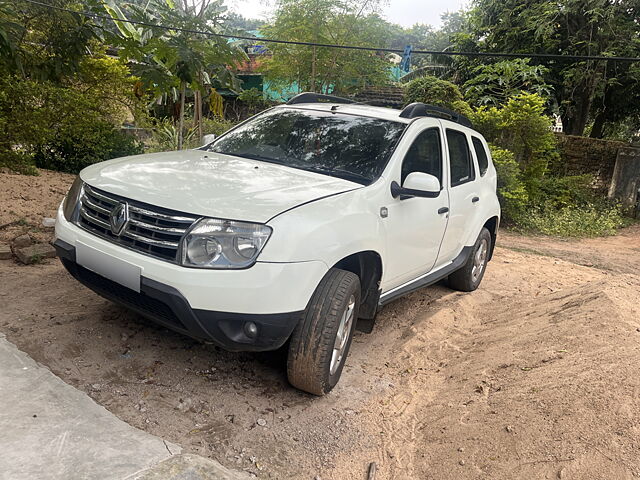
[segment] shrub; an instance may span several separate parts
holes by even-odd
[[[140,147],[133,139],[123,136],[117,127],[125,120],[141,114],[141,101],[134,94],[133,84],[135,77],[130,77],[127,67],[116,60],[99,56],[85,58],[81,63],[79,71],[60,84],[44,81],[38,82],[10,76],[0,76],[0,163],[19,172],[34,171],[34,164],[69,172],[74,172],[89,164],[116,156],[140,152]]]
[[[167,117],[158,121],[156,125],[153,129],[153,135],[147,147],[147,151],[153,152],[170,151],[178,150],[178,130],[173,121]],[[204,135],[213,134],[217,136],[221,135],[231,128],[236,125],[236,123],[217,117],[212,119],[205,117],[203,120],[203,127]],[[197,148],[201,146],[196,127],[192,127],[185,130],[183,143],[185,148]]]
[[[497,193],[501,206],[503,219],[508,223],[513,223],[519,219],[526,209],[529,201],[529,196],[522,180],[522,174],[518,164],[515,160],[513,153],[505,149],[493,146],[490,146],[493,162],[497,172]]]
[[[203,118],[203,129],[205,135],[209,134],[213,134],[219,136],[235,126],[238,123],[218,117],[214,118]]]
[[[558,209],[551,206],[545,206],[532,209],[520,219],[519,224],[520,228],[548,235],[569,237],[580,236],[598,236],[615,234],[617,228],[622,227],[625,223],[618,205],[601,205],[587,204],[582,206],[570,205]]]
[[[518,163],[525,176],[525,183],[530,179],[539,179],[544,176],[550,164],[558,159],[558,155],[555,136],[550,128],[552,120],[544,114],[544,100],[538,94],[522,94],[511,97],[503,107],[482,107],[472,113],[471,118],[475,128],[483,134],[488,142],[492,143],[501,148],[507,149],[514,153],[515,159]]]
[[[470,116],[472,111],[468,103],[464,101],[463,95],[458,87],[452,83],[433,76],[425,76],[411,81],[404,86],[404,100],[405,104],[420,102],[451,109],[466,116]]]
[[[557,209],[573,205],[579,206],[583,205],[600,203],[599,198],[595,193],[592,187],[595,179],[590,175],[573,175],[571,176],[548,176],[529,182],[528,188],[531,198],[539,204],[547,205]]]
[[[152,152],[173,151],[178,150],[179,136],[179,130],[175,124],[171,119],[165,118],[158,121],[152,132],[152,137],[146,150]],[[198,142],[196,138],[197,132],[197,128],[190,128],[183,133],[183,144],[185,148],[196,148]]]
[[[37,167],[71,173],[77,173],[85,167],[91,164],[118,157],[143,153],[143,145],[132,136],[127,134],[105,121],[97,121],[78,125],[73,125],[68,128],[59,131],[57,136],[47,142],[36,147],[33,158]]]
[[[0,151],[0,168],[4,167],[17,173],[20,173],[26,175],[38,175],[38,172],[34,164],[32,156],[23,152],[15,151]]]
[[[505,223],[525,231],[557,236],[593,236],[614,234],[616,229],[624,225],[620,207],[597,195],[592,188],[593,179],[590,175],[570,176],[546,176],[536,179],[526,178],[515,159],[513,152],[492,145],[491,149],[493,161],[497,172],[497,192],[502,210],[502,216]]]
[[[265,100],[263,92],[256,88],[252,88],[247,90],[244,90],[239,94],[238,99],[244,103],[247,106],[248,112],[251,115],[255,114],[260,111],[265,109],[269,106],[269,102]]]

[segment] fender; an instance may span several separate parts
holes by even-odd
[[[383,259],[385,246],[383,225],[375,199],[379,189],[384,187],[384,182],[376,182],[370,186],[342,193],[299,206],[275,217],[267,223],[273,230],[272,236],[263,249],[258,260],[262,262],[292,262],[323,261],[330,268],[341,260],[358,252],[369,251],[377,252]]]

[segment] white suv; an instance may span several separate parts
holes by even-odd
[[[132,156],[92,165],[81,172],[58,210],[55,245],[63,264],[75,278],[98,293],[172,329],[234,351],[276,350],[288,342],[288,378],[293,386],[319,396],[330,391],[339,381],[355,327],[370,333],[378,310],[393,299],[446,278],[452,288],[470,292],[478,287],[495,244],[500,212],[496,191],[496,175],[486,142],[467,119],[445,109],[414,103],[402,111],[361,105],[342,98],[307,93],[255,116],[198,150]]]

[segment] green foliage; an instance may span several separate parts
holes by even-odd
[[[475,0],[470,15],[470,32],[464,41],[456,44],[455,49],[459,51],[488,51],[520,53],[525,52],[571,55],[637,56],[640,49],[640,24],[637,20],[640,14],[640,4],[635,0],[606,1],[600,0],[562,0],[554,2],[546,0]],[[617,62],[570,61],[546,62],[549,72],[544,76],[553,88],[554,104],[559,108],[565,133],[572,135],[582,135],[590,118],[595,112],[613,114],[620,108],[626,108],[628,103],[633,103],[635,109],[639,109],[638,97],[630,96],[628,92],[637,89],[637,77],[630,71],[629,66]],[[609,95],[605,100],[606,90],[619,90],[623,95]],[[601,127],[594,130],[602,132]]]
[[[134,60],[134,73],[141,78],[144,89],[158,98],[172,92],[174,101],[179,101],[178,146],[183,147],[183,129],[187,87],[191,88],[196,99],[194,110],[197,124],[201,119],[202,94],[210,87],[223,87],[239,90],[239,81],[228,67],[246,58],[239,42],[229,42],[227,38],[211,35],[205,36],[191,32],[207,32],[215,35],[225,31],[226,8],[221,0],[205,0],[198,2],[176,2],[168,0],[150,0],[141,5],[110,0],[103,6],[111,16],[117,29],[114,34],[107,36],[111,42],[120,47],[119,55],[128,60]],[[169,30],[146,26],[154,24],[171,25],[180,30]],[[119,20],[133,20],[146,25],[136,26]]]
[[[544,98],[548,97],[551,92],[550,87],[545,82],[544,76],[548,71],[547,67],[536,65],[530,65],[529,59],[514,59],[476,67],[473,71],[474,76],[464,84],[465,97],[475,106],[488,105],[497,106],[506,103],[508,99],[521,93],[535,93]]]
[[[471,116],[472,111],[467,102],[465,102],[460,89],[454,84],[448,81],[432,76],[425,76],[411,81],[404,86],[404,98],[405,104],[420,102],[443,107],[448,108],[467,116]]]
[[[242,33],[246,33],[252,31],[257,30],[265,24],[264,20],[252,18],[248,18],[242,15],[233,12],[229,12],[226,16],[224,22],[227,27],[231,29],[236,30]]]
[[[156,125],[153,129],[152,137],[147,147],[147,151],[152,152],[173,151],[178,150],[179,141],[178,136],[178,129],[171,119],[166,118],[158,121]],[[234,126],[234,122],[225,120],[220,118],[203,118],[203,127],[204,135],[213,134],[217,136],[221,135]],[[201,146],[197,133],[197,127],[192,127],[187,129],[184,135],[184,145],[188,148],[196,148]]]
[[[536,94],[522,94],[510,99],[503,108],[483,107],[477,110],[472,117],[476,128],[492,143],[491,150],[498,177],[497,190],[505,223],[526,231],[562,236],[584,236],[610,234],[623,224],[620,207],[611,204],[597,194],[592,187],[594,180],[590,175],[568,176],[555,176],[549,174],[547,166],[558,158],[554,136],[549,129],[550,120],[543,114],[543,100]]]
[[[259,30],[265,37],[282,38],[293,41],[371,46],[385,45],[387,38],[386,22],[375,14],[379,8],[380,0],[277,0],[274,21]],[[289,45],[271,44],[269,47],[274,56],[266,63],[266,77],[276,88],[287,89],[296,84],[303,91],[326,92],[330,91],[345,92],[355,91],[364,86],[383,84],[388,81],[389,63],[385,57],[374,52]]]
[[[76,72],[88,49],[97,39],[95,26],[90,18],[29,3],[22,0],[0,0],[0,73],[7,75],[14,75],[34,80],[61,82],[67,76]],[[51,0],[51,5],[73,9],[78,3],[70,0]]]
[[[562,237],[597,236],[610,235],[615,234],[616,230],[624,225],[625,221],[621,214],[619,206],[615,205],[604,206],[588,204],[579,206],[571,205],[558,209],[547,207],[535,208],[529,211],[520,224],[522,230]]]
[[[124,133],[110,123],[98,119],[95,121],[71,123],[59,129],[56,136],[45,143],[35,146],[34,160],[37,167],[72,173],[77,173],[85,167],[94,163],[118,157],[143,153],[143,146],[132,136]]]
[[[63,85],[42,81],[25,80],[14,76],[0,77],[0,163],[17,171],[26,172],[32,171],[35,159],[40,166],[68,171],[76,171],[83,166],[122,154],[137,153],[141,150],[131,139],[122,137],[117,127],[140,111],[139,101],[133,94],[132,86],[136,79],[130,76],[127,68],[116,60],[103,57],[86,57],[81,64],[77,73],[65,79]]]
[[[116,31],[107,37],[111,42],[120,47],[119,55],[126,60],[135,60],[132,71],[141,78],[144,88],[156,95],[164,94],[180,87],[183,81],[195,90],[201,90],[215,82],[226,87],[238,88],[237,80],[226,67],[243,58],[243,53],[239,46],[220,37],[205,37],[184,31],[167,30],[144,26],[139,26],[117,21],[127,19],[150,24],[170,25],[186,30],[220,33],[225,17],[226,9],[221,0],[208,0],[198,5],[185,2],[175,2],[163,0],[151,0],[142,6],[130,3],[112,1],[105,3],[104,7],[114,20]]]
[[[235,126],[238,123],[220,118],[205,118],[203,123],[204,135],[213,134],[219,136]]]
[[[166,118],[157,121],[157,125],[153,129],[153,133],[150,147],[147,151],[175,151],[179,149],[180,140],[179,139],[179,130],[171,119]],[[189,128],[184,134],[183,140],[186,146],[195,143],[197,135],[197,128]]]
[[[38,171],[35,166],[31,155],[18,151],[0,151],[0,168],[6,168],[14,172],[26,175],[38,175]]]
[[[268,107],[269,103],[265,99],[263,93],[256,88],[252,88],[247,90],[244,90],[239,94],[238,99],[246,104],[250,115],[252,115]]]
[[[512,223],[522,217],[529,203],[529,196],[522,177],[522,173],[519,166],[514,157],[513,153],[508,150],[491,145],[490,148],[493,160],[497,173],[497,193],[501,206],[503,219],[508,223]]]
[[[527,178],[538,179],[543,177],[549,164],[557,160],[558,156],[555,137],[550,128],[552,120],[544,114],[544,101],[538,94],[520,94],[509,99],[504,107],[482,107],[475,111],[471,116],[474,127],[484,135],[487,141],[514,153],[515,159]]]
[[[557,209],[575,205],[585,205],[598,202],[592,187],[594,180],[593,176],[589,175],[570,175],[568,176],[547,176],[540,179],[530,180],[528,183],[529,190],[533,198],[537,199],[540,204]]]

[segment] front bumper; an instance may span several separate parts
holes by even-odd
[[[279,314],[240,314],[197,309],[193,309],[178,290],[170,286],[141,276],[139,293],[91,271],[76,263],[75,254],[75,247],[59,239],[54,242],[57,253],[65,267],[74,278],[103,297],[120,304],[166,327],[194,338],[211,341],[224,349],[232,351],[260,351],[277,349],[284,344],[301,318],[302,311]],[[256,326],[257,334],[251,338],[247,333],[245,326],[250,321]]]
[[[251,268],[233,271],[196,269],[187,268],[129,250],[100,238],[67,221],[59,209],[57,217],[55,246],[64,266],[79,281],[106,298],[124,305],[165,326],[195,338],[212,341],[224,349],[235,351],[260,351],[277,349],[286,341],[295,327],[315,289],[329,268],[323,262],[257,263]],[[89,269],[76,261],[76,247],[98,251],[101,256],[134,265],[140,272],[139,292],[110,279],[109,274],[93,267]],[[253,322],[257,328],[257,335],[250,339],[244,328],[247,322]]]

